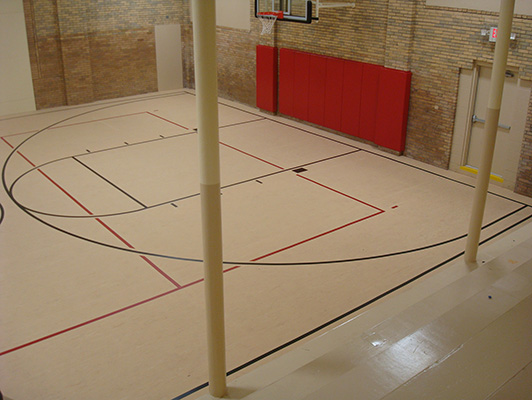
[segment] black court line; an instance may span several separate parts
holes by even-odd
[[[276,352],[291,345],[304,338],[357,311],[400,288],[405,286],[413,282],[421,277],[454,260],[465,253],[461,252],[454,256],[418,275],[387,291],[363,304],[358,306],[349,312],[343,314],[326,323],[321,325],[306,333],[280,346],[228,372],[228,376],[258,361],[263,359]],[[530,219],[532,215],[530,215],[502,230],[481,242],[482,244],[525,222]],[[9,159],[22,144],[22,143],[13,150],[13,151],[8,157],[2,169],[2,177],[4,188],[6,188],[5,175],[5,168]],[[175,400],[181,399],[189,395],[206,386],[206,383],[174,399]],[[22,209],[29,215],[53,229],[62,230],[41,220],[26,210]],[[530,206],[524,204],[521,208],[512,212],[511,214],[516,213]],[[97,242],[63,231],[68,234],[98,244]],[[508,215],[492,222],[482,229],[508,217]],[[362,150],[354,146],[346,145],[355,149]],[[124,250],[115,246],[107,246],[109,247]],[[252,265],[261,265],[261,263],[252,263]],[[415,167],[423,171],[433,173],[431,172]],[[231,264],[242,264],[244,263],[233,263]],[[446,179],[448,177],[440,176]],[[158,257],[163,255],[154,255]],[[282,266],[287,264],[278,264]],[[412,166],[411,165],[404,163],[408,166]],[[9,192],[10,197],[14,200]],[[142,254],[143,252],[135,252]],[[458,241],[458,238],[453,239]],[[299,129],[292,126],[292,128]],[[459,181],[457,183],[464,183]],[[513,199],[506,199],[513,201]],[[317,135],[323,138],[323,136]],[[339,142],[345,145],[345,143]],[[143,254],[150,255],[145,253]]]
[[[4,209],[3,205],[0,202],[0,225],[1,225],[4,219],[5,212]]]
[[[91,103],[74,106],[59,106],[60,109],[44,110],[37,110],[27,115],[19,115],[11,117],[0,118],[0,122],[15,119],[32,117],[37,116],[54,113],[68,111],[74,109],[93,107],[104,105],[112,104],[123,101],[125,98],[104,101],[98,104]],[[191,93],[184,91],[183,92],[157,95],[147,96],[146,100],[150,100],[162,98],[173,97],[187,94],[192,95]],[[131,99],[132,102],[141,100],[139,99]]]
[[[346,156],[351,155],[361,150],[356,149],[345,153],[339,154],[321,159],[298,165],[286,168],[282,170],[259,176],[224,186],[221,188],[228,188],[250,182],[259,179],[259,180],[265,178],[269,177],[289,171],[294,171],[294,169],[298,169],[321,163]]]
[[[435,243],[425,246],[403,251],[356,258],[334,260],[310,261],[283,263],[270,263],[259,261],[250,262],[232,261],[223,261],[223,265],[258,266],[275,266],[279,267],[290,266],[306,266],[347,263],[371,260],[385,258],[417,252],[445,245],[465,238],[468,234],[464,234],[454,238]],[[70,236],[90,243],[108,248],[145,256],[182,261],[196,262],[201,263],[204,259],[181,257],[144,251],[114,245],[102,242],[92,239],[67,231],[52,224],[40,218],[23,208],[19,206],[19,208],[34,219],[55,230]],[[483,226],[482,230],[503,220],[514,214],[523,210],[528,207],[524,206]],[[532,218],[532,214],[523,219],[522,222]]]
[[[294,126],[284,122],[279,121],[271,116],[266,115],[261,117],[272,122],[292,128],[321,138],[325,140],[331,141],[336,143],[361,150],[364,150],[352,144],[349,144],[336,139],[325,136],[302,128]],[[245,110],[242,110],[233,105],[229,105],[219,101],[218,103],[223,105],[240,111],[246,113],[257,116],[262,116],[260,114]],[[293,121],[298,122],[303,124],[306,121],[298,120]],[[321,126],[321,129],[328,129],[326,128]],[[279,117],[286,117],[279,115]],[[317,129],[320,129],[318,126]]]
[[[86,152],[73,155],[69,155],[64,157],[48,161],[28,170],[16,179],[14,182],[18,180],[23,176],[37,169],[53,163],[65,160],[71,158],[75,158],[88,156],[99,153],[111,151],[144,144],[167,139],[171,139],[183,136],[198,134],[196,130],[192,130],[187,132],[170,135],[166,136],[160,135],[158,137],[137,142],[105,148],[102,149],[89,151],[90,150],[85,150]],[[240,125],[260,121],[266,118],[260,118],[252,120],[246,121],[239,123],[231,124],[220,126],[219,130],[220,129],[237,125]],[[38,131],[25,132],[30,134],[31,132],[38,133]],[[41,131],[47,130],[49,128],[45,128]],[[4,137],[8,137],[11,135],[5,135]]]
[[[267,115],[263,118],[275,123],[289,127],[336,143],[342,144],[379,157],[422,171],[438,177],[444,179],[473,188],[475,186],[464,182],[423,168],[418,166],[415,166],[406,162],[395,159],[391,157],[358,147],[353,144],[349,144],[339,140],[325,136],[323,134],[315,132],[283,122],[277,120]],[[531,206],[523,202],[489,191],[487,193],[522,205]],[[253,115],[259,116],[260,114],[240,109],[234,106],[220,102],[218,103],[241,111]],[[355,136],[343,136],[338,133],[332,133],[330,134],[335,134],[350,140],[356,141],[357,137]],[[302,124],[308,123],[306,121],[300,120],[293,120]],[[316,129],[328,128],[318,126]],[[278,117],[284,117],[281,113]]]
[[[360,150],[357,149],[346,153],[340,154],[292,167],[254,177],[241,181],[222,186],[221,189],[225,189],[262,179],[276,175],[299,168],[317,164],[356,153]],[[106,214],[82,215],[70,215],[49,213],[27,207],[16,200],[16,204],[20,207],[22,207],[31,212],[41,215],[56,217],[82,219],[101,217],[106,217],[126,215],[144,210],[145,209],[134,209],[121,212]],[[149,209],[162,206],[169,204],[186,200],[200,196],[199,192],[195,193],[152,205],[145,207]],[[67,159],[72,157],[67,157],[52,161],[51,161],[30,169],[15,179],[9,188],[9,193],[12,194],[15,184],[26,175],[46,165]],[[73,157],[77,157],[88,156],[88,154],[80,154]],[[119,148],[123,148],[127,146],[122,146]]]
[[[356,146],[344,143],[340,141],[330,138],[330,140],[338,143],[342,143],[347,146],[356,148],[362,151],[388,160],[411,168],[416,169],[421,171],[438,177],[456,183],[472,188],[476,187],[471,184],[434,172],[418,166],[415,166],[406,162],[398,160],[386,155],[377,153],[373,151],[362,149]],[[489,191],[488,193],[494,196],[522,205],[531,206],[523,202]],[[328,139],[320,134],[284,123],[272,119],[272,121],[276,122],[280,124],[298,129],[308,133],[312,135]],[[356,140],[354,136],[352,140]]]
[[[100,108],[101,109],[92,110],[70,117],[44,128],[26,139],[13,149],[13,150],[8,156],[2,168],[2,181],[4,188],[14,203],[22,210],[35,219],[50,227],[68,235],[96,244],[120,250],[133,252],[144,255],[185,261],[200,262],[203,260],[192,258],[180,257],[141,251],[124,248],[100,242],[77,235],[50,224],[38,217],[16,201],[12,193],[8,191],[5,179],[5,169],[10,159],[23,144],[39,133],[49,128],[76,117],[90,113],[117,106],[134,102],[145,101],[141,99],[134,100]],[[347,259],[343,260],[329,260],[313,262],[289,263],[291,264],[284,263],[238,262],[226,261],[225,264],[256,265],[276,265],[280,266],[287,265],[311,265],[329,263],[333,263],[352,262],[385,257],[390,257],[396,255],[419,251],[426,249],[426,246],[420,248],[408,250],[405,252],[389,253],[384,255],[377,255],[368,257]],[[265,118],[289,127],[303,131],[318,137],[334,141],[357,150],[363,150],[359,148],[333,139],[331,139],[307,130],[276,121],[273,119],[266,117]],[[504,196],[496,195],[512,202],[520,204],[524,207],[531,207],[528,205],[517,201]],[[431,246],[439,246],[460,239],[460,237],[437,243]],[[414,167],[445,179],[449,178],[418,167]],[[242,110],[230,105],[225,105],[243,112],[258,116],[257,114]],[[463,185],[470,186],[460,181],[449,179]],[[407,166],[413,167],[406,163],[399,162]]]
[[[328,137],[318,133],[279,121],[269,116],[241,109],[233,105],[218,101],[218,104],[234,109],[238,111],[259,117],[258,119],[268,120],[321,138],[359,150],[363,151],[376,156],[387,159],[394,162],[431,174],[440,178],[455,182],[468,187],[473,187],[475,186],[453,178],[416,166],[410,164],[372,151],[363,149],[353,144],[346,143],[336,139]],[[117,100],[118,104],[114,104],[75,115],[53,124],[36,132],[17,146],[16,149],[34,136],[44,131],[65,121],[90,113],[100,111],[105,109],[127,104],[137,102],[147,101],[155,99],[179,96],[182,95],[188,95],[196,97],[196,95],[185,90],[182,92],[150,97],[145,99],[134,99],[124,102]],[[489,191],[489,194],[523,205],[531,206],[523,202]],[[350,140],[356,141],[356,136],[350,137],[340,136]],[[87,104],[72,108],[79,108],[88,107]],[[65,111],[63,110],[53,110],[52,112]],[[14,118],[24,118],[24,116],[13,117]],[[304,124],[305,120],[298,122]],[[34,115],[40,115],[40,113]]]
[[[192,131],[160,138],[159,137],[129,144],[130,145],[121,145],[94,151],[87,153],[82,153],[71,156],[67,156],[46,162],[28,170],[16,178],[9,187],[9,193],[12,193],[16,184],[25,176],[34,171],[45,166],[71,158],[75,159],[79,162],[78,158],[84,157],[88,157],[94,154],[111,151],[158,141],[168,139],[178,138],[183,136],[196,134],[196,132]],[[17,201],[18,205],[25,208],[29,211],[42,215],[57,217],[72,218],[77,218],[81,219],[88,218],[103,217],[124,215],[137,212],[144,210],[169,204],[173,202],[177,202],[199,196],[199,192],[148,206],[141,203],[143,209],[134,209],[121,212],[106,214],[82,215],[69,215],[49,213],[27,207]],[[354,150],[299,165],[294,166],[267,174],[254,177],[241,181],[222,186],[223,189],[243,184],[255,180],[272,176],[290,170],[306,167],[356,153],[361,149],[355,148]],[[239,125],[260,121],[261,119],[253,120],[239,123]],[[236,124],[233,124],[220,127],[223,128]]]
[[[413,283],[423,277],[433,272],[464,255],[466,251],[462,251],[440,263],[426,270],[396,286],[336,317],[312,329],[301,335],[270,350],[227,372],[226,375],[230,376],[276,353],[289,347],[314,334],[355,313],[391,294]],[[480,242],[480,244],[484,244],[532,218],[532,214]],[[208,386],[208,382],[203,383],[172,399],[173,400],[181,400],[191,395]]]
[[[284,266],[303,266],[327,264],[332,264],[363,261],[380,258],[389,257],[416,252],[443,245],[462,239],[467,235],[463,235],[454,238],[422,247],[398,252],[364,257],[338,260],[308,261],[293,263],[276,263],[254,262],[224,261],[224,264],[228,264],[233,265],[237,264],[242,265]],[[14,202],[24,211],[32,217],[50,227],[68,235],[96,244],[111,248],[135,253],[147,256],[151,256],[177,260],[196,262],[202,262],[202,259],[188,258],[147,252],[134,249],[124,248],[97,241],[78,235],[71,233],[44,221],[33,214],[17,203],[12,196],[12,193],[8,193]],[[517,212],[522,210],[530,206],[524,205],[521,208],[497,220],[497,222]],[[492,224],[492,222],[483,228],[483,229]],[[286,172],[284,170],[279,172]]]
[[[168,119],[153,113],[148,111],[147,114],[151,116],[162,120],[175,126],[177,126],[181,128],[186,130],[190,130],[189,128],[179,124],[174,121],[172,121]]]
[[[77,159],[83,157],[89,157],[92,155],[104,152],[131,147],[138,145],[154,142],[166,139],[176,138],[181,136],[192,135],[196,133],[192,131],[173,135],[161,138],[160,137],[130,144],[128,145],[121,145],[103,149],[92,151],[85,150],[88,152],[86,153],[80,153],[72,156],[70,155],[43,163],[29,169],[16,178],[9,187],[7,191],[15,203],[20,207],[26,208],[29,211],[44,215],[58,217],[81,218],[88,218],[120,215],[123,213],[105,214],[95,214],[92,216],[69,216],[58,214],[47,213],[29,208],[18,202],[12,194],[15,185],[25,176],[34,171],[51,164],[73,158]],[[141,209],[137,209],[124,212],[124,214],[140,211]],[[143,205],[146,208],[150,208],[167,203],[166,202],[157,205],[153,205],[148,207]],[[4,165],[4,171],[7,164],[7,160]],[[4,189],[8,183],[4,182]],[[4,172],[2,177],[4,181]]]
[[[49,129],[59,129],[68,128],[74,126],[84,125],[96,123],[104,121],[114,120],[115,119],[124,118],[141,115],[145,114],[149,114],[149,112],[143,111],[139,111],[141,112],[137,112],[126,114],[121,114],[114,116],[96,119],[92,119],[88,121],[74,122],[69,124],[57,126]]]
[[[116,103],[118,104],[109,105],[91,110],[86,111],[63,119],[59,121],[53,123],[37,131],[24,140],[16,146],[14,147],[13,151],[9,154],[4,163],[2,170],[2,177],[4,188],[6,188],[5,179],[5,170],[8,163],[11,158],[15,152],[27,142],[37,135],[43,132],[59,125],[65,122],[88,114],[93,113],[111,108],[118,107],[124,105],[138,102],[143,100],[139,99],[132,100]],[[171,97],[169,95],[164,97]],[[149,101],[149,99],[143,101]]]
[[[140,205],[145,209],[148,207],[130,194],[108,179],[75,157],[72,157],[73,161],[74,160],[97,176],[122,193],[135,202]]]
[[[244,121],[235,123],[224,125],[219,126],[219,130],[231,127],[248,124],[249,123],[256,122],[264,120],[266,120],[267,119],[263,117],[255,119],[246,121]]]
[[[6,138],[16,136],[28,134],[30,134],[34,133],[38,131],[39,130],[36,129],[32,130],[24,132],[20,132],[8,134],[1,136],[2,138]]]
[[[245,266],[246,265],[277,266],[307,266],[316,265],[337,264],[353,262],[367,261],[371,260],[391,257],[408,254],[430,249],[452,243],[467,238],[467,233],[450,239],[412,249],[370,256],[338,260],[327,260],[319,261],[301,262],[279,263],[274,263],[258,262],[250,263],[243,262],[238,264]],[[523,206],[482,226],[482,230],[486,229],[494,225],[527,208],[527,206]],[[525,218],[532,218],[532,214]]]
[[[145,139],[147,140],[132,143],[105,148],[91,151],[90,154],[85,153],[81,153],[76,155],[70,156],[66,156],[57,160],[53,160],[43,164],[44,165],[55,162],[72,157],[84,157],[100,153],[105,152],[121,149],[154,142],[168,139],[197,134],[193,131],[181,133],[165,136],[160,135],[152,139]]]

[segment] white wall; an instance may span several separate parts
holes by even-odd
[[[251,27],[250,18],[250,12],[251,8],[249,0],[215,0],[216,10],[216,24],[219,26],[240,29],[249,31]],[[192,14],[190,15],[191,21],[193,20]],[[192,12],[192,5],[191,10]]]
[[[488,11],[494,11],[498,12],[500,9],[500,0],[427,0],[426,3],[429,6],[440,6],[460,8]],[[515,7],[515,13],[517,14],[532,15],[532,0],[516,0]]]
[[[217,25],[227,27],[246,30],[250,30],[250,0],[216,0],[216,21]]]
[[[34,96],[31,72],[22,0],[0,0],[0,115],[5,115],[30,111],[35,110],[35,100]]]

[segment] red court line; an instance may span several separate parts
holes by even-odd
[[[105,223],[99,218],[95,218],[96,221],[98,222],[112,234],[119,240],[131,249],[134,249],[134,247],[108,225]]]
[[[39,132],[39,130],[31,130],[33,131],[22,132],[14,133],[5,135],[2,137],[8,137],[20,135],[34,133]]]
[[[180,285],[152,263],[146,256],[139,256],[142,258],[158,271],[170,280],[174,282],[178,287],[169,291],[114,311],[57,332],[5,351],[0,353],[0,356],[29,346],[59,335],[87,325],[122,312],[152,301],[185,288],[193,286],[204,281],[204,278],[182,285]],[[298,174],[299,176],[320,186],[368,206],[378,210],[379,211],[375,213],[314,236],[264,255],[251,260],[252,261],[257,261],[295,247],[331,233],[342,229],[385,212],[376,207],[343,193]],[[133,246],[98,218],[95,219],[107,229],[127,246],[133,249]],[[225,273],[241,268],[241,266],[234,266],[222,271]],[[12,148],[13,148],[3,137],[2,139]],[[29,162],[23,155],[18,153]],[[52,181],[55,185],[59,187],[56,183]],[[283,168],[276,166],[278,168],[283,169]]]
[[[147,303],[175,292],[181,289],[181,287],[179,287],[163,293],[141,301],[119,309],[84,322],[51,334],[4,351],[0,352],[0,356],[10,353],[54,337],[101,320],[106,318]]]
[[[19,350],[32,345],[74,330],[104,319],[118,314],[125,311],[129,310],[158,299],[186,288],[195,285],[204,281],[203,278],[175,288],[171,290],[149,298],[130,305],[111,312],[89,320],[59,331],[34,340],[4,351],[0,352],[0,356]],[[222,271],[225,273],[239,268],[238,266],[234,266]]]
[[[13,149],[15,147],[9,143],[5,138],[6,137],[1,137],[1,138],[9,147]]]
[[[297,176],[313,183],[329,190],[341,195],[358,202],[381,212],[384,212],[384,210],[358,199],[344,193],[325,185],[311,179],[307,177],[297,174]]]
[[[336,228],[330,230],[314,236],[291,245],[280,249],[259,257],[250,261],[258,261],[262,259],[276,254],[295,247],[313,240],[324,236],[347,227],[375,216],[385,212],[381,210],[375,213],[359,219],[346,224]]]
[[[4,137],[9,137],[13,136],[26,134],[39,132],[43,130],[52,129],[58,129],[66,127],[74,126],[78,125],[89,124],[95,122],[131,116],[143,114],[152,114],[143,110],[142,112],[131,113],[129,114],[124,114],[105,118],[95,119],[89,121],[85,121],[73,123],[62,125],[55,125],[51,127],[38,130],[40,129],[24,132],[14,133],[3,136]]]
[[[204,281],[204,278],[202,278],[195,281],[182,285],[183,286],[179,289],[182,289],[195,285]],[[240,268],[240,266],[234,266],[223,270],[223,273],[226,273],[234,270]]]
[[[268,164],[277,168],[283,170],[284,168],[260,158],[249,153],[243,151],[239,149],[229,145],[222,142],[220,142],[220,144],[246,155]]]
[[[157,115],[150,112],[145,112],[148,114],[165,121],[172,124],[180,127],[184,129],[189,130],[189,128],[188,128],[170,120],[169,120]]]
[[[139,112],[109,117],[97,119],[94,119],[89,121],[85,121],[74,123],[62,125],[55,125],[51,127],[39,130],[35,130],[24,132],[14,133],[3,136],[4,137],[9,137],[13,136],[26,134],[39,132],[43,130],[50,129],[58,129],[73,126],[87,124],[107,120],[126,117],[130,116],[143,114],[150,113],[143,111]]]
[[[39,168],[38,171],[45,177],[75,203],[86,212],[90,215],[94,214],[89,210],[81,203],[63,188],[50,177]],[[27,161],[31,163],[27,158],[23,156]],[[20,152],[18,152],[21,156]]]
[[[144,255],[140,255],[140,259],[141,258],[151,266],[163,276],[172,283],[178,288],[182,288],[182,286],[176,281],[172,278],[154,263]]]
[[[339,227],[330,230],[301,241],[259,257],[250,261],[257,261],[284,251],[308,242],[345,228],[352,225],[357,223],[368,219],[380,214],[384,213],[385,211],[375,206],[344,193],[299,174],[297,176],[333,192],[346,197],[350,199],[377,210],[377,212],[367,216],[343,225]]]
[[[103,319],[131,309],[163,297],[170,294],[195,285],[204,281],[204,279],[202,278],[183,285],[171,290],[144,300],[122,308],[84,322],[43,337],[26,343],[0,353],[1,356],[46,340],[85,326]],[[328,234],[380,214],[385,211],[381,211],[349,223],[331,230],[283,248],[256,258],[250,261],[258,261],[267,257],[284,251]],[[222,271],[225,273],[241,268],[241,266],[234,266]]]
[[[163,276],[177,287],[181,289],[181,285],[167,274],[147,257],[143,255],[138,255],[142,259]],[[131,249],[136,249],[130,243],[115,231],[108,225],[99,218],[94,218],[98,222],[110,232],[119,240]]]
[[[95,119],[89,121],[85,121],[74,123],[62,125],[55,125],[49,128],[44,128],[45,130],[48,129],[58,129],[66,127],[74,126],[79,125],[88,124],[101,121],[113,119],[126,117],[130,116],[144,114],[148,112],[143,111],[141,112],[132,113],[128,114],[124,114],[110,117]]]
[[[27,158],[19,151],[17,151],[17,155],[18,154],[29,163],[32,167],[36,167],[36,165]]]
[[[60,185],[56,182],[39,168],[37,170],[61,191],[81,208],[89,215],[93,215],[93,213],[79,201]],[[167,274],[158,267],[150,260],[144,256],[138,256],[142,259],[169,281],[180,289],[181,285],[178,283]],[[131,249],[135,249],[134,247],[108,225],[99,218],[94,219],[103,226],[107,230],[128,247]],[[33,163],[19,151],[16,152],[29,163],[35,167]],[[6,143],[12,148],[14,147],[4,138],[1,139]]]

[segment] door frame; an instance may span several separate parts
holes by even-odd
[[[452,136],[456,138],[457,129],[464,129],[463,133],[463,137],[459,144],[460,150],[452,149],[451,156],[450,169],[452,169],[464,172],[471,176],[475,176],[478,172],[477,168],[468,165],[467,161],[470,149],[471,137],[472,133],[473,117],[477,98],[480,72],[481,67],[493,69],[492,63],[486,62],[475,62],[472,69],[464,69],[471,71],[471,81],[469,85],[469,95],[467,101],[467,110],[465,116],[465,124],[463,123],[458,126],[456,117],[458,112],[455,115],[455,128]],[[505,187],[510,187],[504,182],[508,179],[511,183],[515,180],[508,177],[504,178],[496,174],[490,174],[491,180],[502,184]],[[506,71],[510,71],[519,77],[519,68],[512,65],[507,65]],[[459,84],[458,90],[462,89]],[[462,68],[459,74],[462,74]],[[458,100],[457,105],[458,108]]]
[[[468,158],[471,139],[472,126],[473,122],[472,120],[475,109],[475,107],[478,89],[479,75],[481,66],[487,66],[476,63],[473,67],[471,81],[470,91],[468,104],[466,116],[466,123],[464,135],[461,155],[460,160],[460,167],[466,166],[467,158]]]

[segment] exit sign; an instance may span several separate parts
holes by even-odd
[[[497,37],[498,33],[498,28],[496,27],[492,27],[490,28],[489,41],[492,42],[496,42]]]
[[[498,35],[498,27],[492,27],[489,29],[482,29],[481,32],[481,36],[489,39],[490,42],[496,42]],[[510,36],[510,40],[516,40],[517,38],[517,34],[515,33],[511,33]]]

